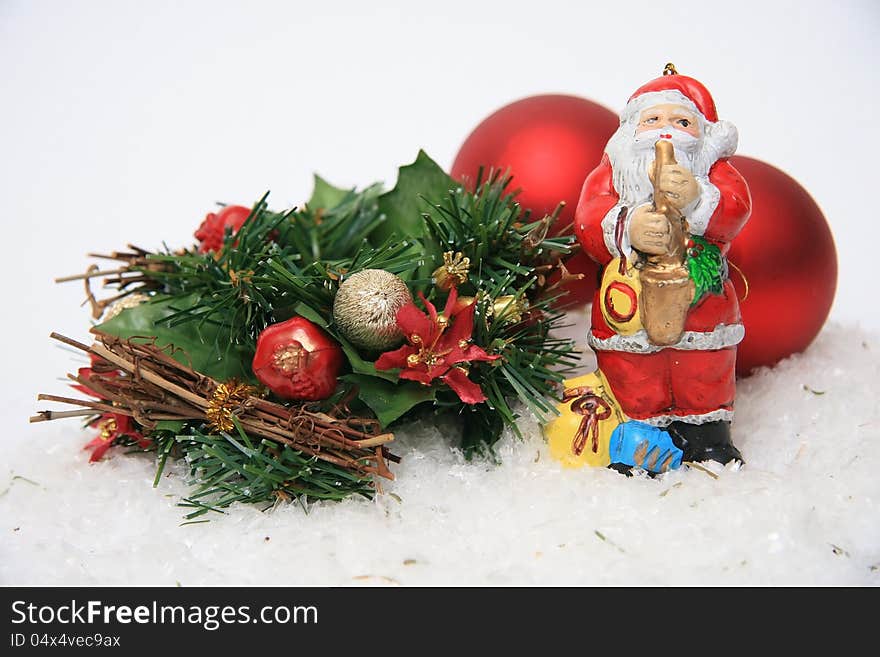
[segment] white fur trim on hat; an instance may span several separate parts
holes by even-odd
[[[622,123],[638,121],[638,117],[642,110],[662,104],[673,104],[683,106],[698,116],[702,127],[707,123],[706,118],[693,101],[678,90],[671,89],[662,91],[648,92],[644,93],[630,100],[622,112],[620,118]]]

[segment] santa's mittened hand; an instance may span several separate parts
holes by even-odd
[[[698,196],[700,192],[699,186],[693,174],[683,166],[678,164],[664,165],[660,171],[659,191],[664,194],[669,204],[680,210],[692,203]]]
[[[650,255],[663,254],[668,252],[670,241],[670,223],[664,214],[654,212],[650,206],[644,205],[637,208],[631,216],[629,230],[630,244],[637,250]]]

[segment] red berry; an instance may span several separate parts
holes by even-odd
[[[250,214],[251,209],[243,206],[231,205],[225,207],[217,213],[209,213],[195,233],[195,238],[200,241],[199,252],[206,253],[217,251],[222,247],[226,228],[230,228],[232,234],[237,233]]]
[[[256,352],[252,365],[253,370],[258,379],[279,397],[295,400],[314,401],[325,399],[336,390],[337,378],[344,361],[342,349],[329,335],[314,323],[302,317],[295,317],[286,321],[271,325],[262,331],[258,338]]]
[[[695,245],[695,244],[694,240],[690,239],[687,242],[687,246],[689,249],[694,247]]]

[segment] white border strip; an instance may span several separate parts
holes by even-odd
[[[744,338],[745,332],[743,324],[734,324],[730,325],[720,324],[712,332],[685,331],[677,343],[667,346],[660,346],[649,343],[645,329],[627,336],[617,334],[608,338],[596,338],[589,330],[587,336],[588,343],[594,350],[603,351],[617,351],[644,354],[655,353],[665,349],[688,350],[696,350],[700,351],[715,350],[736,345]]]
[[[632,418],[631,419],[653,426],[661,428],[665,427],[675,421],[679,421],[697,425],[703,424],[716,421],[726,421],[731,422],[734,417],[734,411],[725,409],[718,409],[705,414],[687,415],[682,416],[672,415],[664,415],[652,417],[644,419]]]

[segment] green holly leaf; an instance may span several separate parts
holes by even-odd
[[[416,406],[436,399],[436,391],[433,387],[427,386],[411,381],[399,381],[395,383],[371,376],[352,373],[339,378],[358,386],[358,396],[375,414],[383,428],[388,426]]]
[[[303,302],[300,302],[294,306],[293,310],[295,314],[305,318],[323,328],[328,329],[329,322],[317,311]]]
[[[399,238],[414,238],[426,245],[425,257],[426,263],[418,276],[427,278],[440,261],[438,247],[427,248],[434,243],[429,237],[422,213],[430,207],[429,202],[438,203],[460,184],[452,178],[421,149],[415,161],[411,164],[400,167],[396,185],[392,190],[381,195],[378,200],[380,211],[386,215],[386,221],[375,230],[371,236],[371,243],[377,246],[394,234]]]
[[[161,420],[156,422],[155,426],[153,427],[152,431],[158,432],[163,431],[178,434],[183,430],[186,425],[185,421],[165,420]]]
[[[221,381],[236,378],[243,381],[256,382],[250,366],[254,352],[243,345],[233,345],[228,329],[211,322],[168,320],[171,316],[195,306],[199,301],[198,295],[168,297],[159,295],[149,301],[123,311],[113,318],[98,325],[96,329],[117,337],[145,342],[155,339],[156,344],[161,347],[172,345],[177,349],[171,354],[175,359],[201,373]]]
[[[336,207],[346,199],[346,197],[354,191],[335,187],[315,173],[314,178],[314,189],[312,195],[307,204],[310,209],[314,210],[319,208],[323,208],[327,209]]]
[[[377,370],[374,363],[362,358],[355,348],[345,338],[341,338],[337,333],[333,335],[339,342],[342,347],[343,351],[351,366],[353,372],[359,374],[386,381],[391,382],[397,381],[397,375],[390,372]]]

